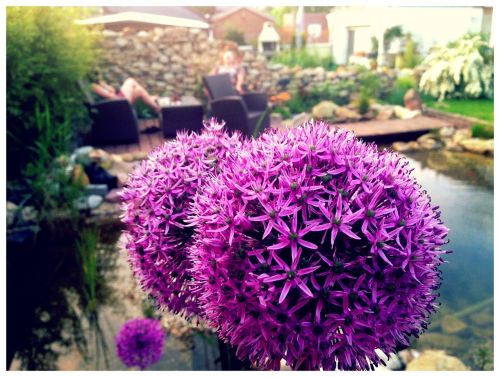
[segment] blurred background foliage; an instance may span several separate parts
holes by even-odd
[[[92,12],[92,8],[62,7],[7,7],[7,130],[8,166],[7,171],[9,179],[22,179],[27,164],[37,158],[37,152],[33,149],[40,142],[44,142],[40,138],[44,130],[37,126],[36,106],[47,110],[55,128],[63,128],[66,135],[73,135],[87,124],[86,119],[87,114],[83,102],[83,95],[77,81],[82,79],[94,69],[98,61],[99,51],[97,47],[98,34],[88,28],[75,24],[74,20],[85,17]],[[67,149],[68,142],[58,148],[48,148],[52,157]]]

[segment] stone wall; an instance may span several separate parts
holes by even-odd
[[[229,45],[236,46],[231,42],[209,39],[206,31],[195,29],[173,28],[154,28],[154,29],[131,32],[126,30],[120,31],[103,30],[102,50],[103,54],[102,74],[105,80],[115,87],[119,87],[127,77],[134,77],[152,93],[163,96],[175,94],[190,95],[202,95],[201,82],[202,76],[210,73],[218,61],[224,48]],[[269,90],[281,76],[276,71],[269,68],[265,57],[250,51],[245,51],[241,53],[244,65],[248,73],[246,82],[251,90]]]
[[[128,77],[134,77],[152,93],[163,96],[175,94],[194,95],[201,79],[201,75],[209,72],[218,58],[219,41],[209,41],[206,32],[197,29],[171,28],[155,28],[150,30],[143,30],[129,35],[126,30],[118,32],[112,31],[103,31],[102,49],[104,62],[102,66],[104,79],[117,88]]]
[[[155,28],[146,30],[103,31],[102,51],[103,55],[102,73],[105,80],[117,88],[128,77],[136,78],[152,94],[163,96],[176,95],[194,95],[203,100],[202,76],[210,73],[219,60],[223,49],[229,45],[237,47],[233,42],[217,40],[209,40],[207,32],[203,30],[179,28]],[[270,95],[286,90],[297,90],[308,93],[314,87],[327,82],[335,83],[341,80],[353,78],[353,72],[329,72],[320,67],[301,69],[297,67],[293,68],[268,62],[265,57],[252,50],[245,50],[240,52],[247,74],[246,80],[249,90],[265,91]],[[393,78],[389,79],[388,87],[392,86]],[[382,74],[380,78],[387,79],[387,75]]]

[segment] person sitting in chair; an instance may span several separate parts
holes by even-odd
[[[139,98],[148,106],[152,108],[156,113],[160,113],[160,107],[157,102],[158,96],[151,96],[134,78],[127,78],[123,83],[117,92],[114,88],[106,83],[102,80],[100,80],[96,83],[92,83],[91,87],[94,93],[103,98],[108,99],[126,98],[133,106]]]
[[[237,91],[241,94],[246,91],[246,86],[244,83],[245,77],[245,73],[243,67],[239,63],[236,58],[235,52],[231,49],[227,49],[223,54],[221,63],[217,66],[216,66],[212,72],[212,74],[229,74],[234,85]]]

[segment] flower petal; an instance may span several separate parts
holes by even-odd
[[[278,302],[280,304],[285,300],[288,293],[292,285],[293,284],[289,281],[287,281],[284,286],[280,295]]]
[[[305,283],[300,279],[295,279],[295,281],[297,285],[307,296],[312,297],[313,297],[313,295],[312,293]]]
[[[296,241],[301,245],[309,249],[315,250],[318,249],[318,246],[315,244],[300,238]]]
[[[287,274],[283,273],[284,274],[279,274],[268,277],[264,279],[263,280],[264,283],[268,283],[278,281],[283,280],[287,278]]]

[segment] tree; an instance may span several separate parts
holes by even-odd
[[[306,13],[329,13],[333,7],[331,6],[305,6],[304,9]]]
[[[298,7],[294,6],[282,6],[280,7],[269,7],[264,10],[264,12],[268,14],[274,18],[275,24],[277,28],[281,28],[283,25],[283,19],[285,14],[291,12],[295,13]]]
[[[229,26],[225,28],[224,38],[225,40],[232,41],[238,44],[239,45],[246,45],[245,37],[244,33],[233,26]]]
[[[384,51],[387,51],[393,39],[403,36],[401,24],[397,26],[394,26],[385,30],[384,35]]]

